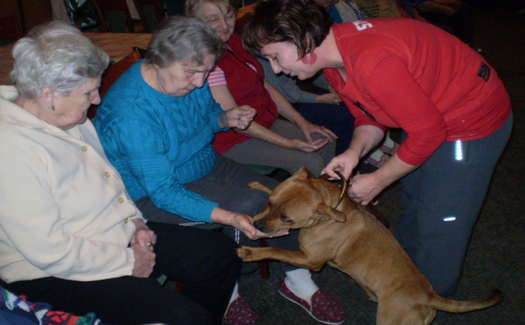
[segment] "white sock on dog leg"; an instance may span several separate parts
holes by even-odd
[[[239,282],[237,282],[233,290],[229,303],[231,303],[236,299],[237,299],[238,296],[239,298],[238,283]]]
[[[312,279],[310,271],[306,269],[298,269],[286,272],[285,282],[288,288],[296,295],[303,299],[310,301],[310,299],[317,290],[319,289]]]

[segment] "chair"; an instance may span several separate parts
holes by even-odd
[[[250,5],[249,5],[239,8],[239,9],[236,16],[236,21],[235,32],[239,34],[241,34],[246,24],[248,23],[252,16],[256,5],[255,3]]]
[[[135,32],[129,8],[127,4],[126,0],[93,0],[97,13],[101,22],[102,27],[105,32],[120,33],[131,33]],[[142,20],[141,20],[144,30],[146,30],[146,26]]]
[[[102,78],[101,86],[99,90],[100,96],[103,97],[107,92],[112,84],[130,67],[141,59],[145,57],[146,50],[137,47],[133,47],[133,51],[125,57],[119,61],[109,66],[106,70]],[[97,108],[96,106],[92,106],[89,110],[88,114],[88,118],[92,119],[95,117]]]
[[[22,38],[25,34],[25,26],[23,20],[23,16],[22,9],[20,1],[16,1],[16,6],[13,4],[8,6],[9,8],[4,8],[5,12],[7,12],[7,15],[0,14],[0,46],[16,42],[18,39]]]
[[[142,21],[145,23],[147,32],[152,33],[156,28],[161,21],[163,21],[166,16],[166,10],[163,2],[158,0],[133,0],[136,8]]]

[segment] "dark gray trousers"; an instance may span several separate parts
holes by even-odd
[[[222,156],[218,156],[216,164],[210,173],[205,178],[183,185],[188,189],[214,202],[219,203],[220,207],[227,210],[246,214],[253,216],[262,211],[268,201],[268,196],[265,192],[249,188],[248,183],[255,181],[265,185],[271,189],[275,188],[278,184],[276,180],[252,170],[244,165]],[[258,246],[258,241],[253,241],[249,239],[241,232],[232,227],[216,224],[196,223],[166,211],[157,208],[148,196],[136,201],[135,203],[146,219],[156,222],[193,226],[205,229],[222,228],[221,232],[234,239],[239,245],[250,246]],[[279,247],[290,250],[299,250],[298,238],[298,231],[290,231],[290,235],[266,240],[269,246]],[[283,265],[283,270],[287,271],[296,268],[290,265]],[[258,266],[252,262],[253,267]],[[248,272],[245,268],[244,272]]]
[[[511,115],[505,124],[493,134],[481,139],[470,141],[445,142],[438,149],[422,166],[401,180],[403,213],[397,229],[397,238],[416,265],[429,280],[438,294],[445,296],[453,296],[460,278],[470,238],[487,193],[494,169],[510,137],[513,120]]]

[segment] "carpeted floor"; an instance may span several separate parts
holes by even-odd
[[[478,2],[475,11],[476,30],[473,45],[482,49],[482,54],[496,69],[509,91],[513,103],[514,119],[514,132],[506,151],[495,173],[487,200],[474,232],[460,284],[455,298],[460,300],[477,299],[486,295],[494,288],[502,289],[505,301],[501,304],[486,310],[449,316],[438,323],[445,325],[512,325],[525,324],[525,165],[525,15],[517,14],[522,8],[509,2],[488,6],[489,1]],[[319,324],[300,308],[281,297],[277,292],[277,285],[283,274],[276,263],[271,263],[271,277],[267,280],[261,279],[258,273],[242,276],[240,292],[260,315],[259,325],[302,324]],[[375,324],[376,304],[368,301],[365,293],[345,274],[326,266],[320,273],[314,273],[315,282],[344,304],[349,317],[344,324]],[[378,208],[390,218],[393,231],[401,213],[399,184],[396,184],[383,193],[379,200]]]

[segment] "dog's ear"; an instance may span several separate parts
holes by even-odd
[[[290,177],[293,179],[312,179],[316,177],[307,169],[307,168],[303,166]]]
[[[327,205],[323,202],[322,202],[320,203],[319,203],[315,211],[313,212],[318,215],[319,215],[322,220],[326,220],[331,219],[337,222],[342,222],[340,223],[346,222],[346,215],[343,213]]]
[[[247,185],[250,187],[250,188],[260,190],[265,192],[269,195],[271,195],[272,192],[273,191],[264,185],[257,182],[252,182]]]

